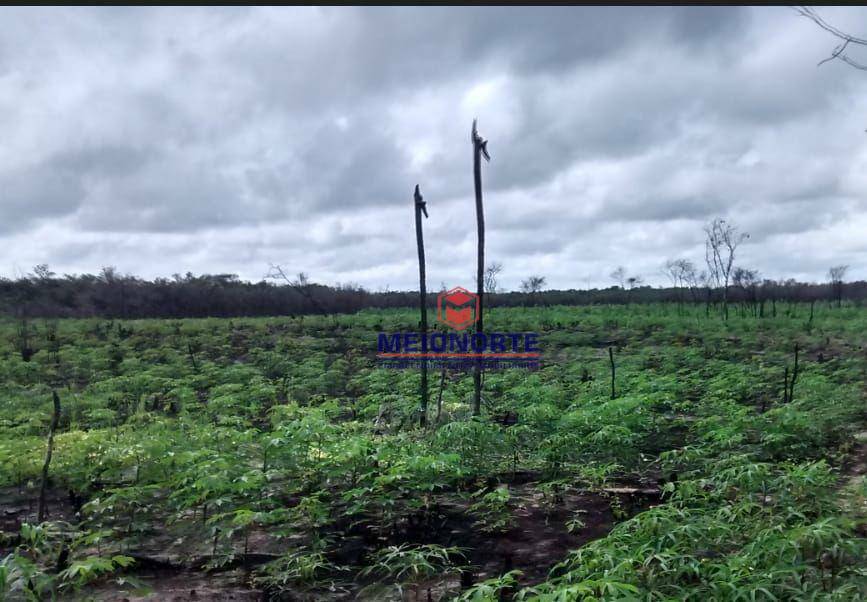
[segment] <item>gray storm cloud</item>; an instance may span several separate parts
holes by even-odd
[[[411,190],[419,182],[432,215],[426,223],[431,286],[467,284],[473,271],[475,237],[469,126],[477,115],[494,160],[484,168],[489,257],[506,265],[500,281],[511,288],[531,273],[543,273],[553,288],[608,286],[608,273],[618,264],[658,285],[665,282],[659,268],[669,257],[703,260],[702,223],[724,215],[752,234],[741,261],[769,277],[820,280],[831,263],[850,263],[850,277],[867,278],[867,117],[862,110],[867,74],[837,62],[815,67],[835,45],[826,33],[785,7],[586,7],[268,8],[6,8],[0,27],[0,237],[4,250],[0,274],[11,276],[44,262],[60,273],[96,272],[104,265],[151,278],[179,272],[233,273],[258,281],[273,261],[327,283],[356,282],[375,289],[415,286]],[[861,35],[866,9],[828,8],[821,13],[842,28]]]

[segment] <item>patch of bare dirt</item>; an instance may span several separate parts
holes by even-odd
[[[108,602],[224,602],[228,601],[245,602],[259,601],[264,599],[262,591],[248,588],[238,584],[243,582],[244,576],[241,572],[227,572],[211,574],[196,571],[156,569],[146,570],[139,568],[134,575],[148,590],[140,592],[119,592],[116,586],[106,585],[88,590],[87,595],[97,600]]]
[[[477,582],[516,569],[522,572],[520,587],[535,584],[546,579],[550,570],[572,550],[607,534],[616,523],[659,502],[655,490],[632,487],[610,488],[607,492],[569,491],[553,500],[538,491],[531,475],[526,474],[510,485],[512,520],[505,532],[484,532],[468,510],[472,500],[450,493],[440,494],[434,517],[398,529],[383,540],[371,524],[341,538],[335,561],[352,568],[335,590],[298,591],[273,597],[249,586],[251,570],[275,558],[293,546],[293,542],[276,538],[266,532],[253,532],[249,540],[249,554],[222,570],[207,572],[203,568],[212,551],[210,542],[193,537],[178,537],[179,533],[169,530],[140,534],[140,543],[124,552],[137,560],[129,574],[148,588],[144,593],[125,590],[111,581],[87,590],[87,596],[112,602],[165,600],[175,602],[200,601],[303,600],[350,600],[362,593],[362,599],[377,600],[394,599],[380,590],[371,597],[362,590],[375,584],[375,578],[360,578],[358,572],[377,548],[404,543],[435,543],[463,548],[471,570],[463,576]],[[35,498],[31,492],[12,488],[0,491],[0,528],[8,535],[18,531],[22,522],[35,522]],[[74,502],[61,490],[51,490],[49,494],[50,519],[76,522]],[[454,594],[460,586],[458,573],[424,585],[424,600],[430,587],[432,600],[447,599],[445,593]],[[565,525],[577,512],[584,524],[570,532]]]
[[[20,489],[15,487],[0,488],[0,533],[8,534],[19,532],[22,523],[37,524],[38,489],[25,487]],[[46,491],[46,520],[57,521],[76,522],[75,509],[67,491],[59,488],[51,488]],[[4,552],[1,547],[0,552]]]
[[[867,431],[858,432],[854,437],[855,441],[854,447],[843,465],[841,473],[845,480],[845,484],[849,484],[859,480],[867,474]]]
[[[576,549],[588,542],[605,536],[616,523],[648,507],[654,501],[642,493],[612,493],[608,494],[569,492],[554,504],[547,503],[541,493],[535,491],[531,484],[512,486],[512,497],[517,507],[513,514],[514,522],[512,527],[504,533],[486,533],[478,529],[463,508],[456,508],[461,522],[453,527],[454,544],[468,548],[470,563],[480,568],[476,575],[477,580],[492,578],[513,569],[522,571],[521,585],[530,585],[543,581],[552,567],[564,559],[568,551]],[[584,525],[570,533],[565,524],[575,516],[577,510]]]

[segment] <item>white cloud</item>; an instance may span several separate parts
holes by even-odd
[[[257,281],[274,261],[322,282],[357,282],[374,289],[416,287],[411,188],[420,183],[432,216],[425,222],[430,286],[470,283],[474,268],[475,234],[469,128],[474,116],[489,143],[493,161],[484,167],[488,257],[506,264],[501,283],[513,288],[530,273],[542,273],[554,287],[607,286],[611,269],[621,264],[651,283],[665,283],[658,268],[669,257],[703,258],[701,224],[723,214],[752,234],[741,260],[769,276],[820,280],[831,263],[850,263],[850,277],[867,278],[867,137],[861,101],[867,91],[865,74],[838,63],[815,66],[835,45],[826,33],[785,7],[347,8],[273,7],[265,8],[150,8],[8,9],[0,31],[0,242],[5,250],[0,274],[11,275],[45,262],[58,272],[96,272],[105,264],[149,278],[179,272],[235,273]],[[830,21],[857,34],[865,9],[822,9]]]

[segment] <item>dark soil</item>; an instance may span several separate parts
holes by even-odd
[[[443,503],[447,521],[433,536],[437,543],[459,546],[468,550],[467,559],[476,569],[474,576],[478,581],[491,578],[513,569],[523,571],[522,585],[534,584],[544,580],[552,567],[563,559],[568,551],[607,534],[617,522],[649,506],[653,502],[642,495],[619,494],[605,495],[597,493],[567,493],[554,505],[547,504],[540,493],[535,493],[531,484],[512,486],[511,493],[515,507],[513,527],[502,533],[487,533],[477,528],[468,512],[466,503]],[[570,534],[565,525],[577,510],[582,510],[583,527]],[[625,514],[616,519],[611,507],[615,499]],[[420,539],[432,540],[429,532],[425,538]]]
[[[37,523],[37,506],[39,489],[8,487],[0,489],[0,533],[7,534],[19,532],[22,523]],[[66,491],[62,489],[49,488],[46,493],[46,520],[54,521],[77,522],[74,506]],[[2,546],[2,540],[0,540],[0,554],[9,553]]]
[[[554,503],[548,503],[526,475],[518,475],[517,483],[510,486],[513,520],[507,531],[490,533],[481,530],[468,511],[470,501],[454,494],[439,494],[434,516],[381,537],[371,525],[363,525],[345,538],[334,562],[350,566],[355,576],[346,576],[331,590],[303,591],[272,598],[248,585],[251,569],[278,556],[292,544],[263,532],[252,533],[249,542],[249,556],[221,570],[206,572],[202,566],[209,558],[210,542],[179,540],[174,533],[144,534],[141,545],[124,552],[136,558],[136,565],[128,574],[147,586],[148,592],[125,591],[110,581],[90,588],[85,595],[98,600],[119,601],[155,600],[179,602],[196,601],[306,600],[395,599],[393,594],[377,588],[374,578],[360,579],[357,568],[365,563],[370,552],[379,547],[404,543],[435,543],[463,548],[470,570],[463,576],[476,582],[497,576],[510,570],[520,570],[523,574],[519,581],[521,587],[543,581],[552,567],[566,558],[569,551],[608,533],[615,524],[657,502],[659,497],[648,491],[601,492],[566,492]],[[22,522],[36,522],[35,492],[7,488],[0,491],[0,527],[6,537],[6,549],[0,548],[0,556],[9,553],[17,542],[15,536]],[[49,490],[49,519],[76,523],[74,502],[63,490]],[[431,600],[447,599],[443,593],[454,594],[460,589],[459,574],[454,574],[423,585],[422,599],[427,599],[426,589],[431,589]],[[570,533],[565,525],[579,509],[585,526]]]

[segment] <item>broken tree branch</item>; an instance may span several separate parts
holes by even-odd
[[[821,28],[830,33],[842,41],[842,43],[835,47],[830,56],[818,63],[817,67],[835,59],[839,59],[853,67],[862,70],[867,70],[867,65],[859,62],[851,58],[846,52],[846,50],[850,44],[867,46],[867,39],[855,37],[842,31],[826,22],[812,7],[806,6],[797,6],[793,8],[798,14],[812,21]]]

